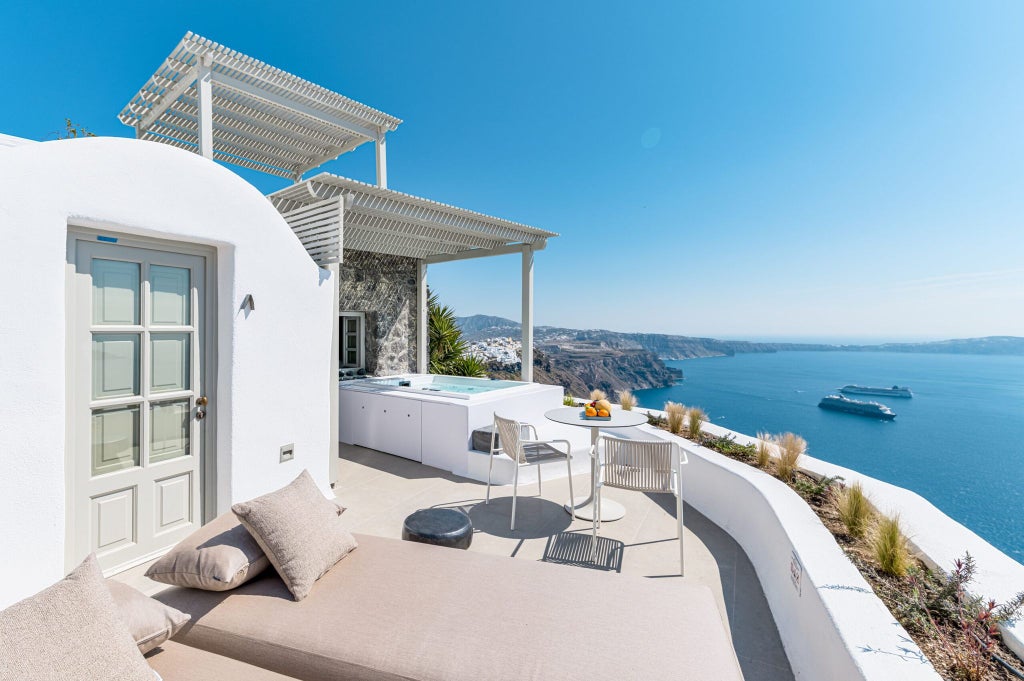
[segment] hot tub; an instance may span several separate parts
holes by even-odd
[[[475,429],[491,425],[495,414],[544,426],[544,412],[561,405],[563,394],[561,387],[533,383],[423,374],[392,376],[339,382],[339,442],[361,446],[410,459],[467,477],[485,481],[490,456],[471,450],[471,434]],[[495,482],[507,482],[513,469],[495,461]]]

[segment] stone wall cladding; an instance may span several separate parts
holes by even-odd
[[[373,376],[416,372],[416,349],[417,259],[359,251],[345,250],[340,268],[340,311],[365,312],[364,346],[367,373]]]

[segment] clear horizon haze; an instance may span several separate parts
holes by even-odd
[[[389,188],[559,232],[536,257],[536,324],[749,339],[864,339],[894,341],[1024,334],[1024,5],[1012,2],[714,3],[416,3],[401,1],[379,7],[350,3],[217,3],[163,6],[157,14],[125,5],[5,4],[2,55],[7,65],[0,133],[52,140],[67,117],[100,135],[133,136],[115,116],[189,30],[405,120],[388,139]],[[462,316],[481,313],[520,319],[519,258],[507,256],[429,267],[430,286]],[[366,145],[321,169],[373,183],[373,148]],[[230,166],[266,194],[288,181]]]

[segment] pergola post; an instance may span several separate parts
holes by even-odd
[[[202,156],[209,159],[213,160],[213,119],[212,104],[213,100],[212,85],[212,56],[205,54],[196,68],[196,88],[198,95],[198,125],[199,151]]]
[[[340,416],[338,387],[340,360],[340,263],[333,263],[326,266],[331,273],[333,290],[332,301],[332,313],[333,317],[330,370],[330,374],[328,383],[330,411],[329,419],[330,427],[330,436],[329,451],[330,455],[329,470],[329,482],[333,489],[338,481],[340,464],[339,457],[339,420]]]
[[[533,382],[533,286],[534,252],[532,246],[524,245],[522,251],[522,317],[521,325],[522,337],[521,360],[521,380],[525,382]]]
[[[427,262],[421,259],[418,263],[417,285],[416,336],[417,340],[416,357],[416,372],[422,374],[429,373],[429,348],[428,315]]]
[[[386,133],[380,132],[375,140],[376,162],[376,172],[377,186],[383,188],[387,188],[387,169],[386,146]]]

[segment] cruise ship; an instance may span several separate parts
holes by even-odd
[[[913,394],[909,388],[894,385],[890,388],[880,387],[872,387],[856,385],[846,385],[839,389],[840,393],[851,394],[872,395],[887,396],[905,398],[912,398]]]
[[[842,395],[835,394],[824,397],[817,406],[821,408],[889,420],[895,419],[896,415],[890,408],[877,402],[872,402],[853,400]]]

